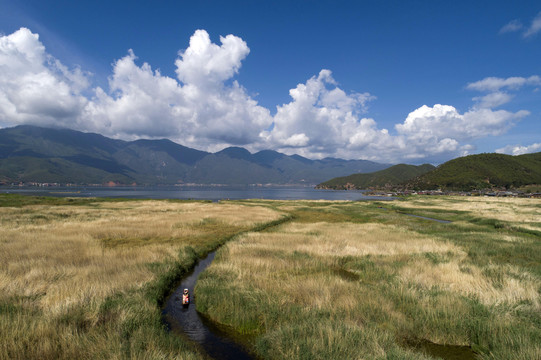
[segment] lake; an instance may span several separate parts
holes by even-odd
[[[134,187],[128,187],[0,187],[0,193],[10,193],[40,196],[77,197],[100,197],[123,198],[156,199],[188,199],[217,201],[221,200],[256,199],[291,200],[349,200],[353,201],[362,200],[391,200],[391,197],[381,197],[364,195],[366,190],[344,191],[315,189],[308,186],[194,186]]]

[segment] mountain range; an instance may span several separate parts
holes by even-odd
[[[215,153],[206,152],[183,146],[166,139],[126,141],[108,138],[102,135],[65,129],[55,129],[24,125],[15,127],[0,129],[0,183],[24,182],[94,184],[108,183],[145,185],[190,183],[205,184],[316,184],[337,176],[378,171],[391,166],[365,160],[346,160],[331,158],[313,160],[297,155],[287,155],[271,150],[264,150],[253,154],[241,147],[230,147]]]

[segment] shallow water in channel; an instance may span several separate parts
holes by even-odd
[[[208,321],[196,311],[196,296],[194,296],[194,290],[197,279],[200,273],[206,269],[212,262],[215,256],[215,252],[212,252],[198,262],[194,269],[184,278],[172,294],[168,298],[162,310],[162,316],[169,329],[176,333],[185,335],[191,340],[199,344],[204,351],[213,359],[237,359],[241,360],[246,359],[255,359],[251,354],[230,335]],[[190,299],[191,303],[188,307],[183,307],[182,302],[182,293],[184,288],[188,288],[190,292]]]

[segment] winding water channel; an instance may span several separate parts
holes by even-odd
[[[197,299],[194,295],[194,288],[199,274],[207,268],[212,262],[215,256],[216,252],[211,252],[204,258],[200,260],[191,272],[187,274],[175,290],[166,301],[162,311],[162,315],[165,322],[171,331],[180,334],[184,334],[191,340],[200,345],[203,350],[213,359],[231,360],[236,359],[242,360],[247,359],[255,359],[237,341],[199,314],[196,310],[196,303]],[[191,293],[191,304],[187,307],[182,307],[182,292],[184,288],[188,288]]]

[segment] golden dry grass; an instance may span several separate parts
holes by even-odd
[[[27,206],[19,208],[0,207],[0,306],[18,310],[3,317],[0,307],[0,333],[13,335],[0,339],[0,357],[30,358],[87,357],[85,347],[91,347],[93,356],[102,352],[104,358],[119,357],[119,333],[84,336],[78,326],[93,327],[104,321],[102,305],[106,299],[121,294],[131,294],[156,280],[161,274],[151,265],[178,262],[180,250],[189,245],[201,250],[218,244],[219,239],[262,223],[278,219],[282,214],[264,207],[248,207],[237,204],[222,204],[195,202],[142,201],[104,202],[78,206]],[[139,305],[123,308],[111,321],[121,324],[145,315],[139,315],[133,311],[153,312],[152,304],[138,295],[132,299]],[[149,357],[156,350],[156,357],[168,358],[172,354],[158,356],[160,347],[145,346],[144,356]],[[29,346],[37,339],[41,339],[38,346]],[[77,308],[81,311],[81,320],[77,320]],[[107,342],[111,347],[108,353]]]
[[[408,201],[400,203],[400,207],[409,208],[426,208],[441,209],[449,211],[465,211],[476,217],[495,219],[505,221],[524,228],[535,230],[541,230],[541,203],[540,199],[526,198],[486,197],[461,197],[457,196],[451,197],[423,197],[419,196],[413,198]]]
[[[431,252],[445,252],[453,250],[460,251],[457,247],[441,241],[437,241],[433,238],[410,231],[396,226],[371,223],[356,224],[352,223],[331,223],[319,222],[317,223],[291,223],[283,226],[278,236],[270,242],[275,246],[283,246],[284,241],[291,249],[321,256],[353,256],[376,255],[392,255]]]
[[[540,309],[539,289],[538,280],[529,273],[509,265],[491,265],[480,267],[466,261],[465,253],[463,252],[446,263],[434,264],[426,259],[417,259],[402,269],[400,275],[403,281],[413,283],[426,289],[437,288],[477,298],[483,303],[489,305],[498,305],[503,303],[514,304],[526,301],[532,303],[534,307]],[[541,203],[538,199],[518,198],[478,197],[457,197],[441,198],[413,197],[408,201],[400,203],[400,207],[413,209],[420,208],[467,212],[474,217],[500,220],[529,229],[538,229],[541,225]],[[493,233],[490,238],[495,242],[502,240],[507,242],[516,243],[530,242],[535,240],[508,233]],[[486,236],[483,232],[468,232],[471,238]]]
[[[38,297],[39,306],[55,313],[70,305],[86,303],[104,298],[118,291],[141,286],[154,278],[155,274],[143,264],[173,259],[182,245],[191,244],[193,239],[206,233],[206,226],[199,226],[201,222],[210,219],[224,226],[242,227],[277,218],[277,213],[263,207],[246,209],[241,206],[228,204],[224,205],[205,203],[173,203],[154,201],[100,204],[94,207],[84,207],[60,206],[49,209],[45,207],[35,206],[20,209],[0,208],[3,223],[0,236],[0,297],[10,297],[16,295]],[[115,247],[104,245],[121,243],[127,246]]]
[[[530,274],[511,266],[489,266],[483,269],[477,266],[469,264],[461,264],[461,258],[455,258],[450,262],[446,263],[434,264],[425,259],[419,259],[410,263],[400,271],[400,278],[407,283],[413,283],[427,290],[436,288],[466,296],[472,296],[480,300],[483,304],[490,305],[508,304],[513,305],[526,301],[531,302],[536,309],[541,310],[539,301],[538,280]],[[500,274],[496,279],[488,274],[492,272]]]
[[[283,300],[305,305],[309,307],[333,306],[335,308],[351,308],[359,301],[354,292],[356,284],[328,270],[337,267],[337,259],[350,256],[361,257],[368,255],[400,256],[427,253],[450,253],[463,254],[462,250],[454,245],[395,226],[370,223],[361,224],[347,223],[298,223],[294,222],[282,226],[279,231],[267,233],[247,233],[233,243],[227,245],[227,262],[217,262],[211,266],[212,271],[218,273],[234,273],[239,286],[246,286],[245,281],[266,292],[271,292],[278,287],[285,295]],[[311,257],[310,264],[316,267],[323,267],[321,271],[307,273],[303,276],[307,260],[296,261],[287,256],[275,256],[281,253],[289,254],[293,253],[306,254]],[[353,274],[361,272],[358,270],[349,270]]]

